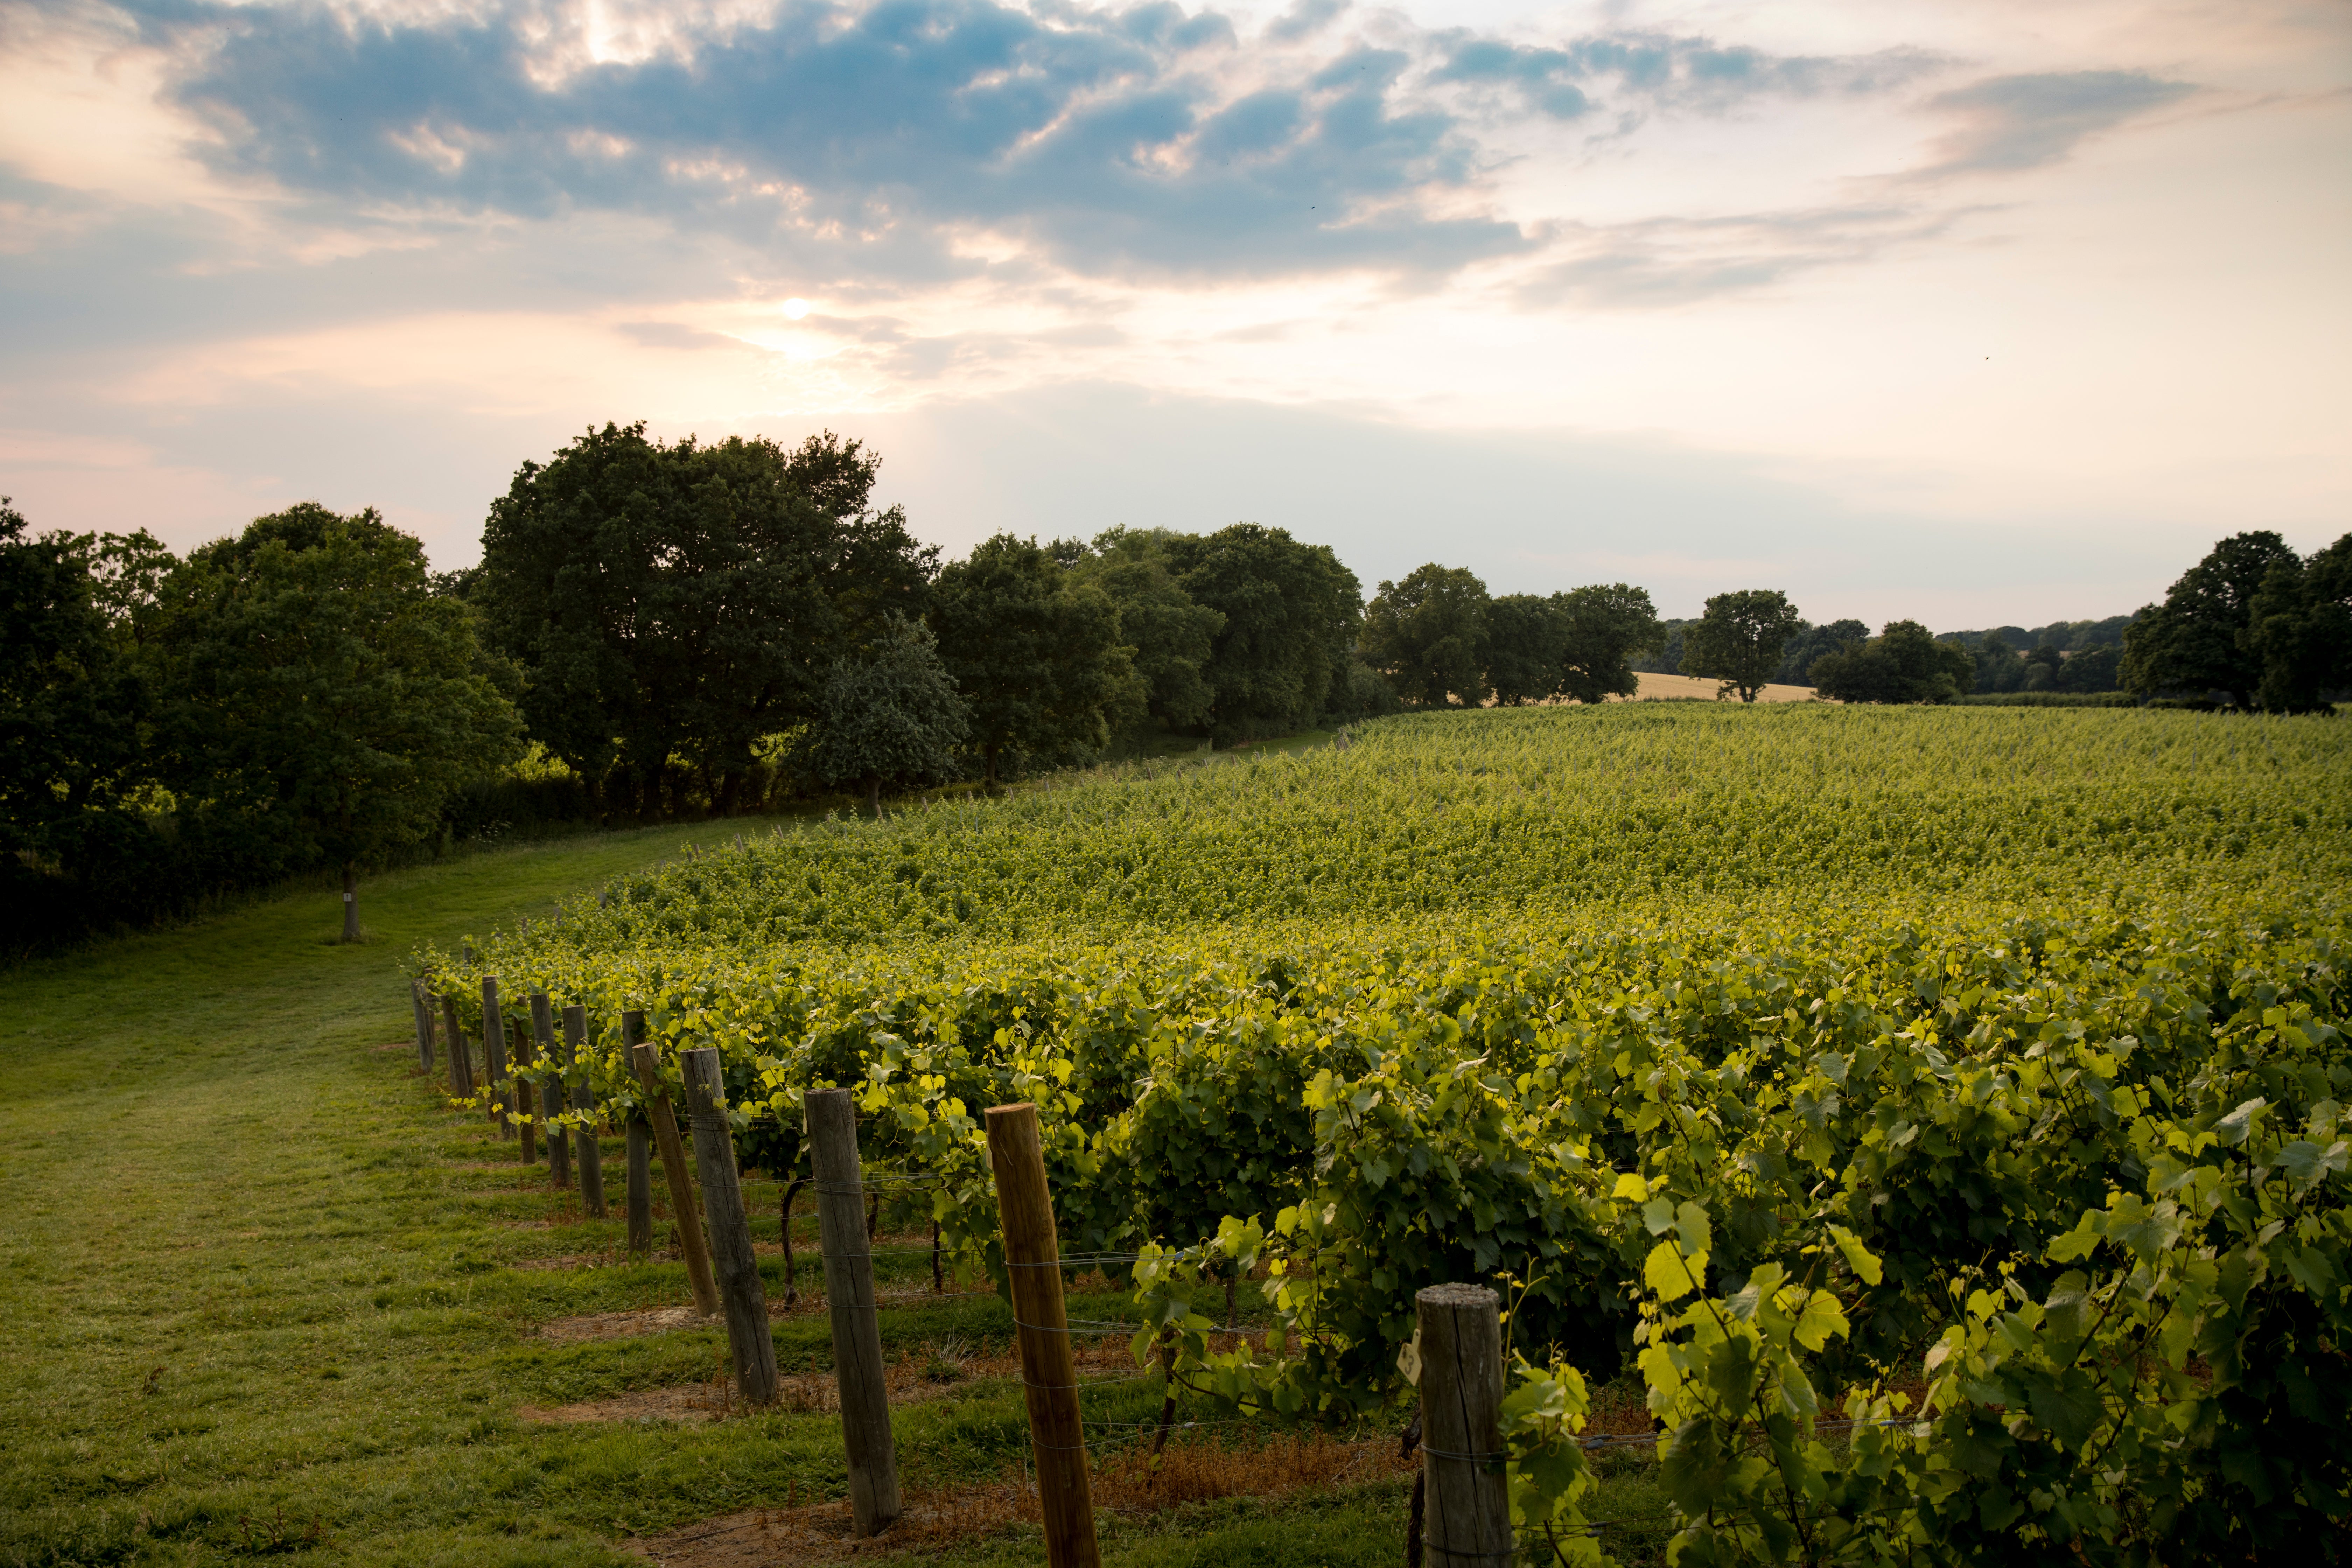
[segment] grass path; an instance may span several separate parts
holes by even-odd
[[[520,1271],[507,1264],[611,1246],[619,1221],[535,1230],[553,1203],[470,1118],[452,1115],[415,1079],[400,958],[420,939],[449,942],[739,826],[650,829],[517,848],[382,877],[361,893],[373,943],[341,948],[335,892],[297,892],[181,930],[149,933],[5,972],[0,992],[0,1563],[205,1563],[289,1552],[320,1563],[553,1564],[635,1563],[616,1542],[697,1520],[842,1492],[838,1428],[830,1415],[774,1414],[702,1426],[526,1426],[513,1412],[695,1381],[724,1361],[719,1331],[695,1328],[635,1339],[558,1344],[528,1332],[555,1316],[668,1305],[687,1299],[677,1264]],[[1391,1484],[1283,1506],[1232,1502],[1107,1528],[1107,1560],[1126,1568],[1276,1562],[1296,1568],[1399,1561],[1403,1504]],[[1013,1385],[984,1381],[899,1414],[902,1464],[913,1489],[984,1481],[1017,1461],[1025,1434]],[[999,1343],[1010,1327],[992,1298],[918,1304],[886,1314],[886,1340],[913,1354]],[[821,1316],[779,1322],[779,1358],[790,1371],[830,1363]],[[1016,1532],[950,1555],[972,1563],[1033,1559],[1034,1543]],[[1137,1420],[1150,1395],[1139,1386],[1088,1414]]]

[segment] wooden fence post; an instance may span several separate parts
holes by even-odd
[[[626,1247],[631,1253],[649,1258],[652,1252],[651,1182],[652,1129],[642,1108],[632,1110],[625,1124],[626,1162]],[[623,1055],[625,1066],[633,1066],[634,1039],[629,1036],[625,1014]]]
[[[717,1049],[703,1047],[684,1052],[681,1060],[714,1264],[740,1391],[750,1404],[767,1405],[776,1399],[778,1376],[773,1340],[769,1327],[766,1301],[741,1193],[724,1096],[723,1072]]]
[[[1425,1507],[1423,1541],[1431,1568],[1470,1568],[1475,1564],[1507,1564],[1514,1554],[1504,1450],[1498,1422],[1505,1381],[1496,1292],[1486,1287],[1441,1283],[1416,1293]]]
[[[670,1100],[658,1075],[658,1054],[655,1047],[642,1042],[643,1013],[633,1009],[624,1014],[624,1038],[643,1092],[646,1112],[661,1158],[683,1258],[688,1267],[690,1287],[698,1311],[707,1317],[718,1313],[720,1307],[695,1195]]]
[[[551,1186],[559,1189],[570,1186],[569,1138],[564,1129],[551,1120],[567,1110],[562,1076],[564,1063],[558,1057],[551,1001],[543,992],[534,992],[530,998],[532,1034],[544,1075],[541,1098],[548,1122],[547,1132]]]
[[[593,1217],[604,1218],[608,1213],[601,1170],[601,1149],[594,1123],[583,1126],[575,1142],[583,1209]],[[562,1016],[565,1066],[572,1066],[588,1047],[588,1029],[584,1005],[567,1005]],[[585,1071],[572,1088],[571,1100],[573,1110],[593,1112],[596,1110],[595,1093]]]
[[[430,1009],[425,1002],[422,983],[413,980],[411,984],[412,1000],[416,1032],[420,1071],[430,1074],[434,1066],[434,1027]]]
[[[1100,1568],[1074,1358],[1064,1302],[1057,1238],[1034,1104],[1024,1102],[991,1108],[985,1113],[991,1164],[994,1173],[1050,1568]]]
[[[490,1092],[490,1113],[499,1124],[502,1138],[512,1139],[515,1135],[514,1124],[507,1113],[508,1092],[505,1086],[508,1074],[505,1051],[505,1028],[497,977],[484,975],[481,984],[484,1016],[483,1037],[486,1073]]]
[[[522,1163],[527,1165],[535,1164],[538,1109],[532,1077],[537,1066],[533,1037],[518,1027],[513,1034],[514,1092]]]
[[[456,997],[444,994],[442,1001],[449,1060],[450,1091],[453,1097],[460,1099],[471,1098],[475,1091],[469,1052],[463,1033]]]
[[[848,1089],[810,1089],[804,1097],[804,1110],[817,1202],[821,1247],[855,1527],[858,1535],[872,1536],[898,1518],[902,1510],[868,1239],[863,1215],[860,1159],[854,1098]]]

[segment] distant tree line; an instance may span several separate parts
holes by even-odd
[[[1934,635],[1916,620],[1891,621],[1874,637],[1862,621],[1810,624],[1779,593],[1752,591],[1713,597],[1699,619],[1661,621],[1654,647],[1633,659],[1635,670],[1720,679],[1722,694],[1750,700],[1769,683],[1811,686],[1821,698],[1859,702],[1949,702],[1969,695],[2015,694],[2078,699],[2122,691],[2139,699],[2179,705],[2278,713],[2326,711],[2352,693],[2352,533],[2305,560],[2273,531],[2251,531],[2226,538],[2172,585],[2164,600],[2127,616],[2053,624],[2033,630],[2013,626]]]
[[[1512,705],[1567,700],[1592,702],[1638,690],[1633,656],[1656,645],[1661,626],[1647,592],[1623,584],[1588,586],[1544,596],[1523,593],[1491,597],[1486,584],[1470,571],[1430,563],[1395,583],[1383,582],[1366,610],[1359,649],[1363,665],[1380,682],[1368,689],[1366,703],[1422,708]]]
[[[1331,550],[1248,522],[1204,534],[1114,527],[1088,541],[992,537],[950,563],[914,538],[900,510],[872,505],[877,456],[829,432],[790,448],[759,437],[666,443],[611,424],[520,469],[488,511],[478,566],[433,574],[419,542],[368,510],[346,516],[305,502],[180,557],[148,535],[37,534],[0,498],[0,944],[15,950],[176,910],[297,872],[341,876],[347,938],[360,937],[359,874],[510,826],[756,811],[832,792],[880,795],[1158,749],[1233,745],[1398,710],[1631,698],[1644,669],[1696,675],[1749,702],[1776,681],[1854,702],[1942,702],[1987,692],[2070,702],[2122,684],[2144,697],[2275,711],[2317,710],[2352,684],[2352,535],[2305,561],[2270,532],[2234,535],[2136,616],[1934,636],[1916,622],[1811,624],[1777,590],[1722,593],[1694,620],[1661,621],[1645,589],[1621,584],[1496,595],[1471,571],[1427,563],[1370,598]]]

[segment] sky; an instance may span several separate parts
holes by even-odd
[[[2271,528],[2307,550],[2352,530],[2352,8],[2336,0],[1509,5],[1083,5],[1071,0],[515,0],[0,2],[0,487],[37,528],[150,531],[185,548],[298,500],[380,509],[448,568],[478,560],[482,517],[520,466],[610,420],[676,437],[851,435],[884,455],[878,496],[951,558],[993,532],[1087,537],[1117,524],[1204,531],[1247,520],[1333,546],[1369,593],[1428,560],[1474,569],[1496,594],[1629,581],[1680,616],[1727,589],[1780,587],[1813,619],[1916,617],[1939,629],[2116,615],[2147,602],[2223,534]]]

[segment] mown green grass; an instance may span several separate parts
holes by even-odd
[[[452,944],[625,870],[732,836],[719,825],[567,839],[386,876],[362,889],[371,945],[339,947],[337,897],[322,889],[259,901],[200,925],[137,936],[7,972],[0,1031],[0,1563],[207,1563],[289,1552],[323,1563],[596,1564],[624,1562],[615,1542],[694,1520],[844,1491],[836,1418],[778,1413],[709,1425],[524,1425],[515,1410],[709,1379],[725,1357],[718,1329],[561,1344],[529,1331],[552,1317],[684,1302],[683,1269],[672,1263],[518,1271],[530,1258],[618,1250],[618,1219],[530,1229],[562,1205],[473,1115],[452,1113],[415,1074],[401,959],[420,940]],[[1120,1564],[1364,1563],[1399,1560],[1405,1503],[1391,1484],[1277,1506],[1232,1502],[1152,1520],[1105,1516],[1106,1560]],[[991,1479],[1018,1461],[1026,1436],[1015,1386],[1000,1379],[898,1414],[901,1465],[913,1489]],[[960,1298],[893,1308],[884,1318],[891,1347],[1002,1345],[1011,1324],[992,1298]],[[786,1369],[830,1364],[824,1320],[804,1315],[776,1325]],[[1139,1421],[1157,1405],[1153,1390],[1135,1384],[1088,1396],[1090,1415]],[[1035,1561],[1035,1539],[1016,1532],[953,1555],[960,1563]],[[757,1182],[749,1195],[764,1239],[774,1237],[775,1189]],[[927,1261],[907,1256],[887,1272],[927,1278]],[[1109,1298],[1081,1310],[1118,1316]]]

